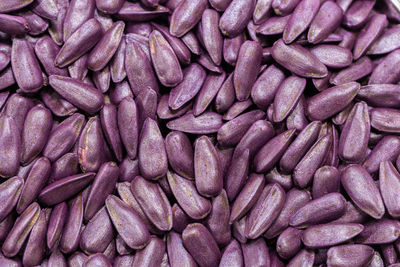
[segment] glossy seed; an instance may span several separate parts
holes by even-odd
[[[312,249],[331,246],[337,245],[345,242],[351,239],[359,234],[363,231],[364,227],[363,225],[350,223],[344,224],[332,223],[330,224],[323,224],[309,227],[303,232],[302,237],[302,241],[305,245],[307,247]]]
[[[3,203],[2,207],[0,210],[0,221],[2,221],[6,219],[6,218],[14,208],[17,203],[20,196],[22,192],[22,189],[24,184],[24,180],[21,178],[16,176],[8,179],[0,185],[0,198],[2,199],[2,203]]]
[[[22,259],[24,265],[32,266],[36,264],[40,264],[45,256],[46,246],[46,236],[47,224],[49,220],[51,209],[42,209],[38,219],[32,230],[26,245]]]
[[[77,195],[71,202],[69,206],[69,214],[65,223],[62,236],[61,237],[59,245],[61,251],[66,254],[73,252],[76,250],[79,244],[80,236],[81,229],[83,221],[84,206],[83,201],[82,194]]]
[[[232,223],[237,220],[244,216],[253,206],[257,200],[260,196],[264,187],[265,182],[263,176],[259,174],[251,174],[248,180],[243,188],[239,194],[236,198],[233,204],[231,209],[231,213],[229,222]]]
[[[372,9],[375,3],[375,1],[348,1],[349,3],[347,4],[341,3],[341,6],[346,13],[345,14],[343,24],[351,28],[357,28],[361,26],[365,23],[368,18],[368,16]]]
[[[73,196],[84,188],[94,179],[95,173],[88,172],[84,174],[79,174],[67,177],[59,180],[45,187],[41,192],[38,198],[40,202],[46,205],[51,206],[62,202],[68,199]],[[68,191],[65,189],[68,188]]]
[[[49,160],[45,157],[40,157],[42,158],[37,159],[30,170],[25,182],[19,199],[16,207],[16,211],[20,214],[36,199],[40,192],[47,183],[50,175],[51,169],[51,164]]]
[[[333,68],[343,68],[349,66],[353,60],[353,56],[350,50],[341,46],[325,44],[321,44],[310,49],[310,52],[320,60],[324,64],[328,67]]]
[[[141,250],[136,253],[134,261],[132,267],[149,266],[161,266],[161,263],[164,255],[165,249],[165,242],[159,238],[154,236],[149,239],[150,240],[148,244],[145,248]]]
[[[240,34],[235,37],[231,38],[224,38],[223,43],[223,48],[222,53],[223,51],[223,57],[225,61],[226,62],[231,65],[235,65],[237,61],[238,56],[241,45],[244,43],[245,39],[245,35],[244,34]]]
[[[295,133],[295,129],[291,129],[284,132],[276,136],[266,143],[259,151],[254,158],[253,164],[255,168],[256,172],[265,172],[273,168],[273,167],[280,159],[290,144],[293,138]]]
[[[15,257],[22,247],[25,241],[28,237],[32,229],[36,223],[39,217],[40,213],[40,206],[35,202],[25,209],[25,210],[18,218],[15,223],[13,227],[9,232],[2,246],[2,251],[5,257]]]
[[[299,190],[295,188],[289,190],[286,195],[285,202],[279,215],[268,230],[265,232],[264,236],[269,239],[274,237],[280,234],[289,226],[289,222],[292,215],[297,212],[297,210],[305,205],[311,200],[311,196],[309,192],[305,190]]]
[[[203,36],[202,38],[209,55],[213,61],[217,65],[221,65],[222,55],[223,43],[222,34],[220,33],[218,25],[220,17],[217,11],[211,9],[207,9],[203,12],[201,21],[202,25],[203,32]]]
[[[78,173],[79,169],[79,158],[77,154],[75,153],[67,153],[52,164],[52,168],[49,180],[50,182],[51,183],[62,178],[73,175]]]
[[[225,80],[226,73],[218,74],[216,74],[210,73],[206,78],[203,85],[195,99],[194,103],[193,112],[195,116],[197,116],[201,114],[206,111],[206,110],[214,98],[218,93]]]
[[[101,208],[104,204],[107,195],[111,193],[113,190],[117,181],[119,173],[119,169],[115,162],[107,162],[102,164],[97,173],[95,177],[88,196],[85,207],[84,218],[86,220],[90,220]]]
[[[376,108],[371,110],[370,114],[371,118],[371,126],[376,129],[383,132],[393,133],[397,133],[399,130],[398,126],[396,122],[397,118],[400,114],[396,109],[384,108]]]
[[[170,28],[170,33],[175,36],[181,37],[194,27],[201,19],[203,13],[207,6],[208,1],[204,0],[194,2],[185,0],[181,2],[183,3],[178,5],[172,14],[171,19]]]
[[[159,31],[153,30],[149,37],[149,43],[151,56],[154,68],[155,68],[157,76],[159,80],[164,86],[171,87],[177,86],[183,79],[183,74],[177,57],[175,53],[172,48],[168,42]]]
[[[359,209],[353,205],[351,201],[347,201],[346,204],[345,213],[339,218],[333,221],[333,222],[344,223],[361,223],[365,221],[368,216]]]
[[[292,43],[305,29],[309,26],[316,15],[320,7],[320,1],[312,0],[302,0],[296,7],[293,12],[287,24],[283,33],[283,39],[286,44]]]
[[[206,78],[206,73],[204,69],[199,65],[195,63],[193,63],[183,70],[183,79],[181,83],[171,90],[170,95],[168,101],[169,107],[174,110],[176,110],[180,108],[194,97],[198,93]]]
[[[80,248],[84,251],[90,253],[94,253],[103,252],[111,241],[114,235],[114,232],[111,220],[105,208],[102,208],[87,224],[85,228],[82,232],[80,242]]]
[[[257,28],[257,33],[264,35],[273,35],[282,34],[290,17],[291,16],[284,16],[282,17],[273,17],[269,18],[262,24]]]
[[[60,67],[64,67],[69,65],[79,58],[95,46],[97,42],[101,39],[103,32],[101,25],[97,20],[93,18],[87,21],[80,26],[71,36],[66,39],[64,44],[61,49],[56,58],[55,61],[56,66]],[[94,0],[91,0],[87,2],[94,2]],[[76,3],[82,0],[77,0]],[[64,31],[65,29],[65,21],[64,24]],[[90,9],[90,7],[87,8]]]
[[[47,228],[46,239],[47,248],[52,249],[61,236],[64,225],[67,218],[68,208],[66,202],[62,202],[58,204],[52,209],[52,210],[48,224]]]
[[[264,239],[260,238],[257,238],[259,239],[249,241],[248,243],[244,244],[241,245],[242,249],[244,262],[245,266],[262,266],[269,265],[270,261],[269,252],[269,250]]]
[[[188,136],[181,132],[177,131],[172,131],[166,136],[165,143],[168,159],[168,161],[174,171],[180,175],[186,178],[193,180],[194,178],[194,172],[193,149]]]
[[[2,32],[12,35],[16,35],[25,34],[25,33],[30,31],[32,29],[30,29],[28,21],[23,17],[19,16],[14,16],[5,14],[1,14],[0,17],[0,28]]]
[[[328,71],[325,65],[320,61],[305,48],[297,44],[286,45],[282,39],[280,39],[274,43],[271,51],[272,57],[281,65],[296,74],[303,77],[310,78],[323,78],[328,75]]]
[[[80,167],[83,172],[94,172],[98,170],[103,162],[106,160],[106,154],[104,150],[106,146],[104,138],[102,131],[99,117],[95,116],[90,118],[83,129],[78,143],[78,152]]]
[[[11,95],[5,106],[4,114],[12,118],[16,124],[19,133],[21,133],[23,129],[24,123],[27,115],[30,110],[34,105],[33,101],[29,98],[23,96],[17,93],[12,95]]]
[[[344,109],[354,98],[357,94],[360,88],[360,84],[353,82],[340,85],[329,88],[315,95],[308,99],[307,113],[310,118],[314,120],[324,120],[337,113]]]
[[[281,69],[274,65],[270,65],[266,70],[261,73],[255,82],[251,90],[251,97],[253,101],[260,109],[265,110],[267,109],[268,105],[272,103],[274,99],[276,93],[280,85],[284,80],[285,76]]]
[[[253,239],[257,238],[267,230],[272,224],[278,216],[283,207],[285,199],[285,193],[281,186],[275,183],[276,184],[270,184],[265,187],[259,199],[250,212],[248,217],[246,219],[245,233],[247,238]]]
[[[122,147],[122,143],[118,127],[117,117],[118,113],[116,106],[112,104],[105,104],[100,113],[100,119],[102,128],[105,138],[113,151],[118,161],[121,162],[123,155]]]
[[[381,219],[385,211],[385,208],[382,200],[381,195],[372,178],[365,168],[359,165],[353,164],[343,170],[341,177],[341,183],[345,190],[356,205],[363,211],[372,217],[376,219]]]
[[[397,197],[397,189],[400,185],[400,175],[393,165],[390,161],[385,161],[380,163],[379,176],[379,183],[380,189],[385,206],[392,217],[396,218],[400,216],[399,212],[398,201],[396,201]]]
[[[400,152],[400,139],[396,136],[390,136],[390,135],[382,138],[376,145],[371,152],[367,157],[362,166],[370,173],[374,173],[378,171],[380,162],[387,160],[393,162],[395,161],[397,156]]]
[[[150,118],[147,118],[143,125],[141,133],[140,133],[138,149],[139,168],[143,177],[149,179],[156,180],[163,176],[167,173],[168,165],[167,154],[166,152],[164,139],[156,122]]]
[[[221,256],[220,251],[216,242],[211,234],[202,224],[198,223],[194,223],[187,226],[182,234],[183,243],[185,247],[195,260],[200,266],[211,267],[217,265],[219,261]]]
[[[143,210],[134,196],[130,188],[130,183],[128,182],[117,183],[117,190],[118,194],[124,203],[128,204],[137,214],[143,222],[149,229],[151,233],[159,234],[160,232],[150,221],[147,217]]]
[[[13,73],[12,68],[10,67],[6,67],[0,74],[0,90],[2,90],[16,83]]]
[[[146,226],[134,210],[115,196],[109,195],[106,200],[106,204],[107,210],[115,228],[125,242],[128,246],[134,249],[140,249],[146,246],[150,240],[150,236],[148,230]]]
[[[63,253],[57,248],[54,250],[53,250],[48,260],[48,265],[49,267],[58,266],[63,267],[67,267],[67,262]]]
[[[347,162],[352,163],[356,163],[361,161],[365,157],[370,133],[370,118],[368,112],[368,106],[363,102],[359,102],[354,106],[347,119],[341,134],[339,144],[339,156]]]
[[[290,76],[283,81],[279,87],[275,95],[273,108],[274,106],[273,118],[276,123],[283,121],[295,107],[304,91],[306,84],[306,79],[295,76]]]
[[[159,230],[163,231],[167,231],[171,230],[172,226],[172,213],[171,206],[165,194],[160,186],[147,180],[140,176],[136,176],[131,183],[131,189],[132,193],[139,204],[143,210],[147,217]]]
[[[307,37],[309,42],[314,44],[319,43],[322,41],[340,25],[341,20],[343,16],[343,12],[339,5],[333,1],[327,1],[322,4],[318,12],[312,22],[309,29]]]
[[[69,5],[65,5],[68,7],[63,24],[62,28],[63,34],[63,38],[64,42],[83,24],[94,15],[95,4],[95,0],[73,0]],[[82,9],[82,5],[86,7],[85,9]]]
[[[176,202],[172,207],[173,225],[174,232],[175,231],[181,233],[186,227],[189,223],[190,219],[186,214],[180,207]]]
[[[318,133],[321,127],[321,122],[316,121],[309,124],[301,131],[297,137],[287,149],[283,155],[280,161],[280,168],[285,171],[288,172],[292,171],[300,160],[301,158],[317,139]]]
[[[211,209],[211,204],[209,200],[201,196],[197,191],[193,182],[180,176],[177,174],[170,172],[167,173],[168,182],[175,197],[181,208],[185,211],[187,215],[194,219],[201,219],[207,216]]]
[[[24,165],[29,163],[41,152],[45,145],[51,129],[52,124],[51,123],[52,118],[49,110],[42,106],[38,105],[31,109],[28,113],[25,119],[24,126],[22,133],[22,146],[21,161]]]
[[[52,90],[42,90],[41,92],[41,96],[44,104],[50,109],[53,114],[60,117],[64,117],[69,116],[76,112],[78,109],[59,95],[56,91]]]
[[[231,165],[228,170],[225,176],[225,186],[229,200],[232,201],[234,200],[236,196],[245,184],[250,166],[250,152],[248,148],[242,152],[244,153],[234,155],[231,160]]]
[[[373,84],[367,85],[361,87],[360,91],[358,93],[357,97],[365,101],[370,105],[374,107],[396,108],[400,106],[399,97],[398,85],[392,84]]]
[[[287,1],[275,0],[272,2],[272,6],[274,10],[275,14],[279,15],[281,16],[291,14],[294,9],[300,1],[301,0],[289,0]]]
[[[264,120],[259,120],[254,122],[245,134],[244,134],[234,151],[235,155],[241,154],[245,149],[249,149],[249,154],[251,158],[257,153],[259,149],[269,141],[274,135],[274,130],[272,124]]]
[[[197,265],[193,258],[185,248],[183,244],[183,241],[181,235],[175,232],[171,231],[168,235],[167,238],[167,248],[169,261],[172,267],[173,266],[183,264],[189,267],[193,267],[197,266]]]
[[[121,41],[122,36],[125,27],[125,23],[121,21],[116,21],[112,26],[103,36],[102,38],[96,45],[90,53],[88,59],[87,64],[88,68],[94,71],[98,71],[104,68],[109,61],[110,61],[114,54],[117,50]]]
[[[192,113],[188,113],[181,117],[171,121],[167,122],[167,127],[172,130],[183,131],[181,132],[196,134],[205,134],[216,133],[221,127],[223,123],[222,120],[222,116],[214,112],[206,112],[196,117]]]
[[[76,79],[64,77],[63,76],[51,75],[49,79],[50,84],[54,90],[55,90],[63,97],[74,105],[86,112],[90,113],[94,113],[100,110],[104,104],[104,97],[99,90],[94,87]]]
[[[34,50],[31,44],[26,40],[19,38],[14,38],[12,43],[11,62],[12,70],[14,74],[15,79],[18,85],[23,91],[28,92],[35,92],[39,90],[43,85],[43,79],[42,74],[39,63],[34,53]]]
[[[54,62],[56,57],[59,52],[60,49],[54,40],[53,40],[48,36],[43,36],[43,37],[39,39],[36,43],[34,48],[35,52],[36,55],[43,66],[45,70],[48,75],[59,75],[66,76],[68,75],[68,71],[64,68],[60,68],[56,67]]]
[[[385,218],[383,219],[369,222],[364,225],[364,230],[357,236],[355,240],[357,243],[368,244],[386,244],[391,243],[398,239],[400,233],[399,229],[400,225],[397,220],[387,219]]]
[[[315,172],[312,187],[313,185],[312,192],[313,198],[318,198],[326,194],[333,192],[339,192],[340,186],[340,173],[335,167],[331,166],[322,166]]]
[[[140,130],[138,125],[139,123],[139,116],[136,103],[132,97],[125,97],[120,103],[118,109],[118,113],[117,118],[118,122],[119,132],[121,136],[122,143],[123,143],[128,155],[130,159],[136,158],[137,154],[137,150],[139,139],[139,132]]]
[[[99,266],[110,267],[112,266],[108,258],[102,253],[98,253],[88,257],[84,264],[85,267],[94,267]]]
[[[0,177],[6,178],[15,175],[17,172],[20,159],[21,149],[21,143],[19,131],[15,122],[13,118],[3,114],[0,117]]]
[[[399,36],[400,38],[399,32],[400,28],[396,26],[391,28],[385,29],[385,30],[381,36],[377,39],[376,39],[369,49],[367,53],[369,55],[376,55],[385,54],[390,52],[398,48],[399,48],[400,43]]]
[[[261,62],[262,48],[257,42],[253,41],[246,41],[240,48],[237,62],[233,78],[233,83],[235,88],[236,98],[240,101],[246,100],[250,95],[252,86],[256,80],[259,70]]]
[[[225,146],[231,146],[235,145],[240,142],[241,138],[256,120],[262,119],[266,114],[260,110],[254,110],[243,114],[228,122],[223,125],[218,131],[217,138],[220,145]]]
[[[253,104],[251,100],[249,99],[247,99],[247,100],[239,102],[234,103],[224,115],[223,118],[225,120],[231,120],[233,119],[248,109]]]
[[[220,194],[212,199],[212,208],[209,216],[207,219],[205,224],[210,231],[214,238],[217,243],[218,244],[223,246],[229,243],[231,239],[231,228],[229,223],[230,211],[229,202],[225,190],[222,190]]]
[[[141,47],[139,42],[135,40],[131,40],[128,38],[126,38],[125,59],[125,69],[128,80],[134,94],[137,95],[143,90],[147,87],[149,87],[158,92],[159,89],[156,77],[151,65],[149,56],[147,56],[145,50]]]
[[[314,262],[315,258],[315,252],[310,250],[304,249],[303,249],[298,253],[297,253],[295,257],[293,257],[291,261],[288,263],[287,267],[293,267],[301,265],[310,266],[312,266]]]
[[[365,55],[372,44],[382,33],[384,29],[388,24],[387,20],[386,15],[380,14],[376,14],[371,18],[366,26],[362,30],[358,36],[354,45],[353,53],[355,61],[361,57],[361,56]],[[366,1],[369,2],[375,2],[373,1]]]
[[[323,162],[324,159],[327,154],[330,145],[332,141],[330,135],[325,135],[318,139],[314,145],[310,149],[299,162],[296,166],[293,171],[293,177],[294,183],[298,186],[302,188],[306,187],[310,182],[315,172],[320,166]]]
[[[215,148],[208,137],[202,136],[196,140],[195,144],[194,155],[194,165],[195,179],[196,187],[199,193],[207,197],[214,196],[218,195],[222,188],[223,178],[220,172],[221,169],[217,152]]]
[[[303,232],[303,230],[297,229],[292,227],[288,227],[287,229],[280,234],[277,240],[276,245],[276,250],[279,256],[285,259],[289,259],[295,256],[300,250],[302,246],[302,239],[301,239]]]
[[[318,198],[313,200],[309,202],[292,215],[290,219],[290,225],[296,227],[307,227],[308,225],[322,223],[331,221],[338,218],[344,214],[346,201],[342,195],[338,193],[331,193]],[[329,209],[325,208],[329,207]]]
[[[255,0],[249,0],[251,1],[243,0],[233,0],[225,10],[221,18],[219,23],[219,27],[222,33],[223,34],[230,37],[234,37],[243,31],[246,26],[252,17],[256,2]]]

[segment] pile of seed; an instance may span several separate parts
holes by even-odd
[[[35,0],[0,0],[0,266],[83,267],[262,267],[355,267],[400,266],[400,167],[400,12],[390,0]]]

